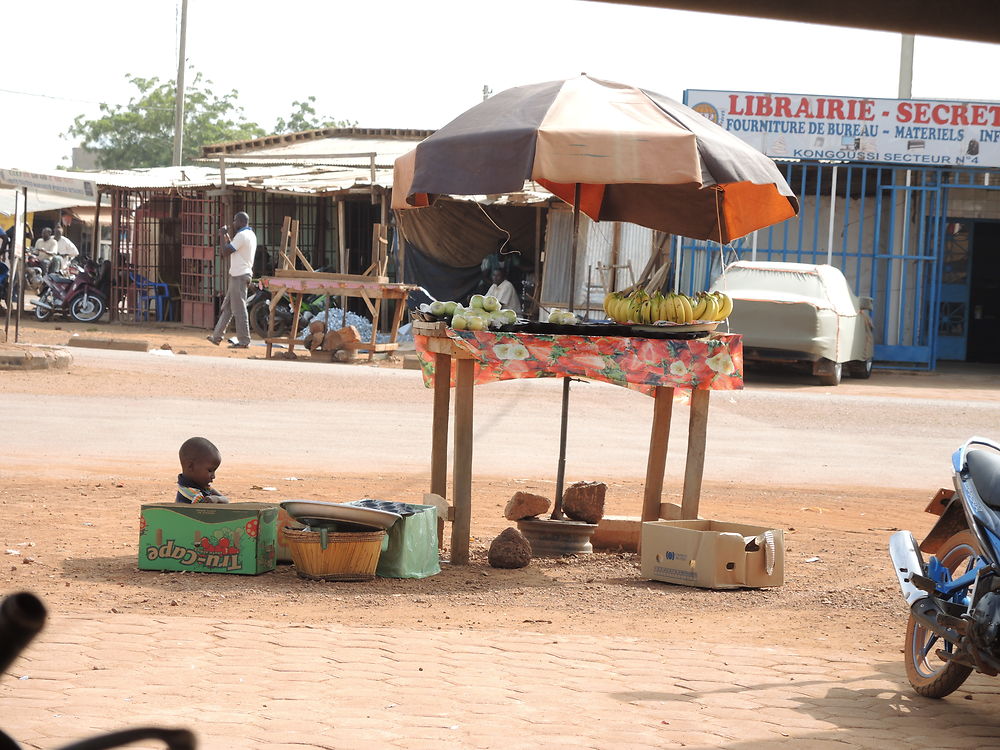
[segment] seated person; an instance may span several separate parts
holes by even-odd
[[[192,437],[185,441],[179,449],[179,457],[182,470],[177,479],[178,487],[175,503],[230,503],[229,499],[210,487],[215,477],[215,473],[221,462],[221,454],[215,445],[203,437]]]
[[[53,238],[56,242],[56,255],[50,264],[49,272],[59,272],[68,267],[70,262],[79,255],[78,247],[68,238],[64,236],[61,226],[57,226],[54,230],[53,234]]]
[[[486,296],[493,296],[498,299],[503,309],[510,309],[520,314],[522,310],[520,299],[512,283],[507,278],[505,270],[498,267],[493,270],[491,279],[493,283],[489,289]]]
[[[58,242],[53,236],[52,230],[47,227],[42,230],[42,236],[37,239],[34,245],[33,250],[40,260],[45,261],[49,268],[48,272],[56,272],[51,267],[53,263],[59,264],[57,252]]]

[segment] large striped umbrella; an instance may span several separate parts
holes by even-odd
[[[463,113],[395,162],[393,208],[427,207],[437,194],[466,195],[507,193],[521,191],[526,180],[534,180],[596,221],[627,221],[670,233],[724,243],[797,215],[798,201],[771,160],[692,109],[654,92],[582,75],[572,79],[521,86],[500,93]]]

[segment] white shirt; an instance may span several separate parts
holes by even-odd
[[[79,255],[79,252],[74,243],[65,236],[61,236],[57,242],[57,248],[56,253],[68,259],[72,259]]]
[[[254,258],[257,246],[257,239],[252,229],[248,227],[238,231],[231,239],[230,243],[235,250],[230,257],[230,276],[252,275]]]
[[[58,243],[54,237],[51,237],[47,240],[40,238],[37,239],[34,246],[34,251],[48,260],[57,254],[57,249]]]
[[[506,279],[498,285],[492,285],[488,291],[486,296],[495,296],[500,302],[503,309],[511,309],[518,313],[521,313],[521,303],[513,285],[510,281]]]

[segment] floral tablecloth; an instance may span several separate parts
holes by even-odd
[[[446,330],[447,336],[476,360],[475,381],[476,385],[508,379],[573,376],[619,385],[651,395],[656,385],[682,389],[739,390],[743,388],[743,357],[741,336],[734,334],[714,334],[707,338],[686,340],[620,337],[507,333]],[[415,335],[416,353],[421,363],[425,386],[433,387],[435,355],[427,349],[427,336]],[[455,369],[453,365],[451,382],[454,386]]]

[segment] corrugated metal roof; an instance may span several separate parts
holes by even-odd
[[[287,156],[290,160],[314,158],[334,159],[337,164],[356,166],[367,166],[371,163],[369,157],[334,158],[340,154],[375,153],[377,165],[390,168],[397,157],[411,150],[422,140],[434,132],[430,130],[396,129],[328,128],[297,133],[267,136],[263,138],[203,146],[202,157],[208,159],[225,156],[230,164],[252,155]]]
[[[226,181],[229,186],[316,194],[336,192],[356,187],[369,187],[371,183],[371,170],[367,168],[320,166],[311,167],[291,166],[226,166]],[[114,188],[163,190],[193,188],[209,188],[222,186],[219,169],[205,166],[184,166],[146,169],[76,173],[82,178],[95,181],[101,189]],[[376,170],[376,187],[389,188],[392,183],[392,170]],[[42,173],[57,176],[66,176],[66,173]]]

